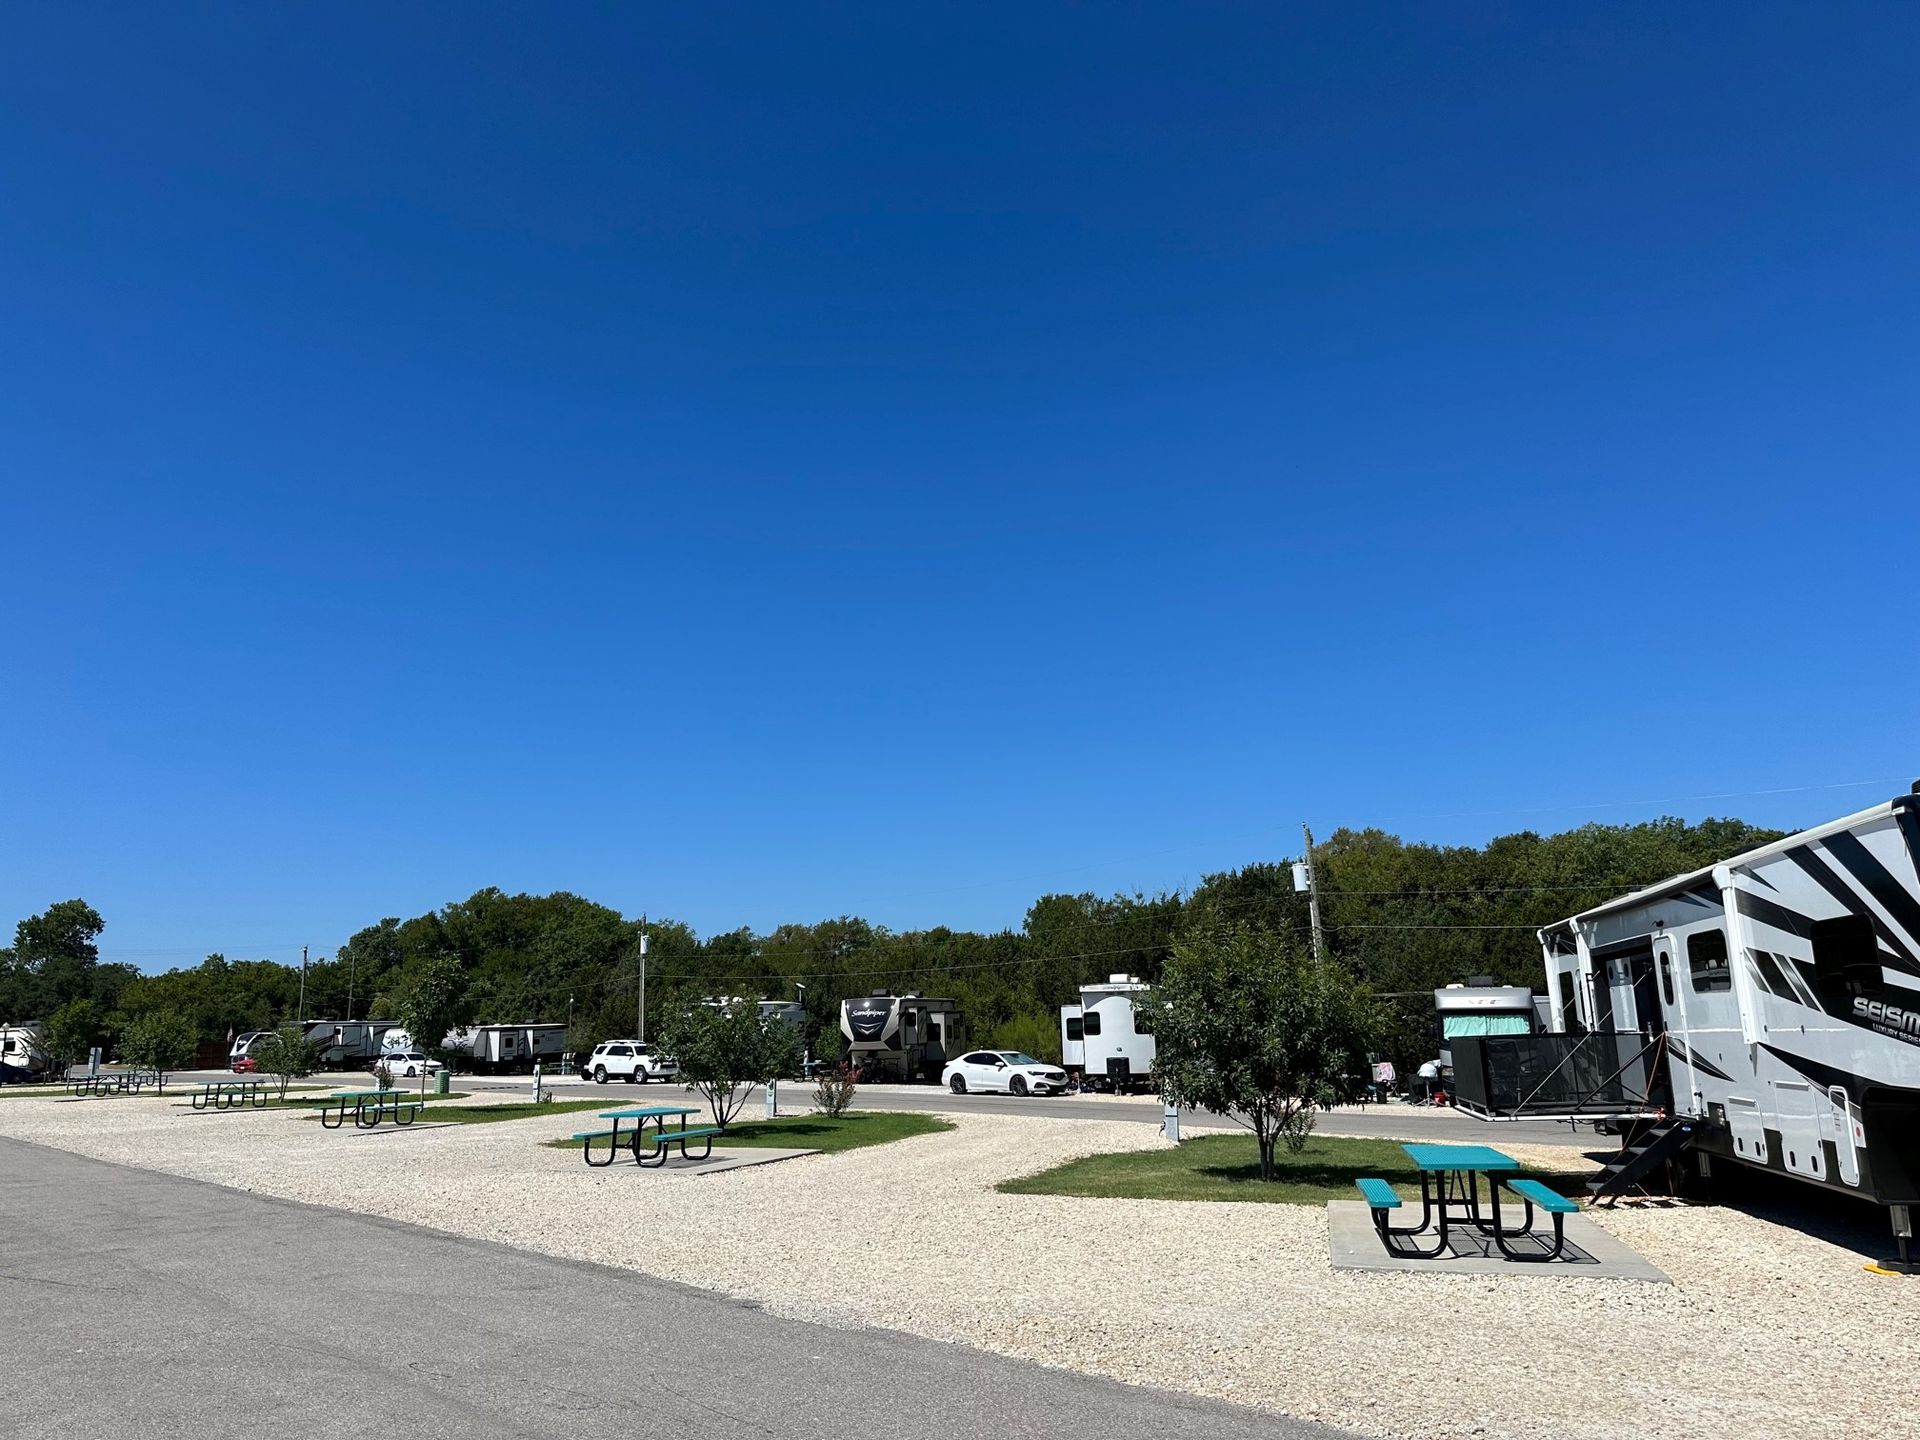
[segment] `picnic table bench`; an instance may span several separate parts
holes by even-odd
[[[390,1113],[395,1124],[404,1125],[413,1123],[424,1106],[424,1100],[411,1091],[382,1089],[365,1091],[338,1092],[318,1102],[322,1128],[341,1129],[351,1111],[356,1128],[369,1129],[376,1127]]]
[[[637,1165],[663,1168],[672,1145],[679,1145],[682,1158],[704,1160],[711,1156],[712,1137],[723,1132],[716,1126],[689,1127],[686,1117],[699,1113],[698,1107],[655,1106],[632,1108],[600,1113],[598,1119],[614,1121],[611,1129],[576,1133],[572,1138],[583,1142],[582,1151],[585,1163],[595,1168],[609,1167],[622,1146],[621,1121],[630,1120],[636,1122],[625,1143]],[[653,1122],[653,1147],[648,1158],[643,1158],[641,1147],[646,1138],[649,1121]],[[605,1158],[597,1161],[593,1158],[595,1140],[607,1139],[608,1146]],[[704,1140],[702,1156],[694,1157],[688,1152],[687,1143],[695,1139]],[[665,1122],[671,1117],[680,1117],[678,1128],[668,1129]]]
[[[1420,1172],[1422,1211],[1419,1225],[1395,1226],[1390,1223],[1391,1212],[1402,1207],[1400,1197],[1386,1181],[1369,1177],[1356,1180],[1385,1248],[1397,1257],[1431,1259],[1447,1252],[1449,1226],[1457,1218],[1491,1238],[1502,1254],[1510,1260],[1536,1262],[1558,1258],[1564,1250],[1564,1216],[1578,1209],[1577,1203],[1558,1195],[1539,1181],[1513,1177],[1520,1165],[1512,1157],[1486,1146],[1406,1143],[1401,1147]],[[1506,1227],[1501,1208],[1502,1189],[1519,1199],[1524,1207],[1522,1223],[1516,1230]],[[1553,1216],[1553,1244],[1531,1234],[1535,1207]],[[1425,1234],[1431,1229],[1436,1236],[1431,1250],[1397,1243],[1402,1238]],[[1535,1239],[1544,1249],[1516,1248],[1510,1241],[1524,1237]],[[1488,1207],[1480,1205],[1478,1176],[1487,1175]]]
[[[189,1082],[197,1087],[191,1097],[191,1107],[197,1111],[242,1108],[250,1105],[256,1108],[266,1108],[269,1099],[268,1086],[271,1082],[263,1078],[236,1078]]]

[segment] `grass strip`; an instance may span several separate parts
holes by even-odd
[[[1282,1145],[1275,1157],[1275,1180],[1260,1181],[1257,1144],[1251,1135],[1207,1135],[1155,1150],[1083,1157],[1035,1174],[1001,1183],[997,1188],[1007,1194],[1210,1202],[1239,1202],[1323,1205],[1330,1200],[1358,1200],[1355,1179],[1369,1176],[1389,1181],[1404,1199],[1419,1200],[1420,1174],[1396,1141],[1315,1136],[1299,1154],[1289,1154]],[[1519,1173],[1576,1196],[1590,1171],[1551,1172],[1523,1167]]]

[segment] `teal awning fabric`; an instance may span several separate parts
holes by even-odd
[[[1529,1017],[1521,1015],[1481,1014],[1453,1014],[1444,1017],[1442,1031],[1444,1037],[1448,1039],[1474,1036],[1528,1034],[1532,1030]]]

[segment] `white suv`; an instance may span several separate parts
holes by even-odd
[[[653,1079],[671,1079],[679,1073],[677,1063],[661,1055],[649,1044],[632,1040],[617,1040],[600,1044],[594,1050],[583,1068],[586,1075],[597,1083],[604,1084],[611,1078],[619,1078],[631,1083],[644,1083]]]

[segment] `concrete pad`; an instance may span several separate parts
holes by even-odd
[[[1596,1278],[1671,1284],[1668,1276],[1581,1213],[1565,1217],[1566,1246],[1560,1258],[1537,1263],[1510,1261],[1499,1252],[1492,1239],[1468,1224],[1450,1225],[1448,1252],[1432,1259],[1405,1258],[1387,1253],[1374,1226],[1370,1209],[1364,1202],[1337,1201],[1328,1203],[1331,1261],[1334,1270],[1428,1274],[1501,1275],[1557,1279]],[[1551,1246],[1551,1222],[1536,1214],[1537,1244],[1542,1253]],[[1431,1247],[1430,1237],[1412,1237],[1412,1243]],[[1410,1225],[1415,1216],[1398,1221]],[[1517,1250],[1526,1242],[1512,1241]]]

